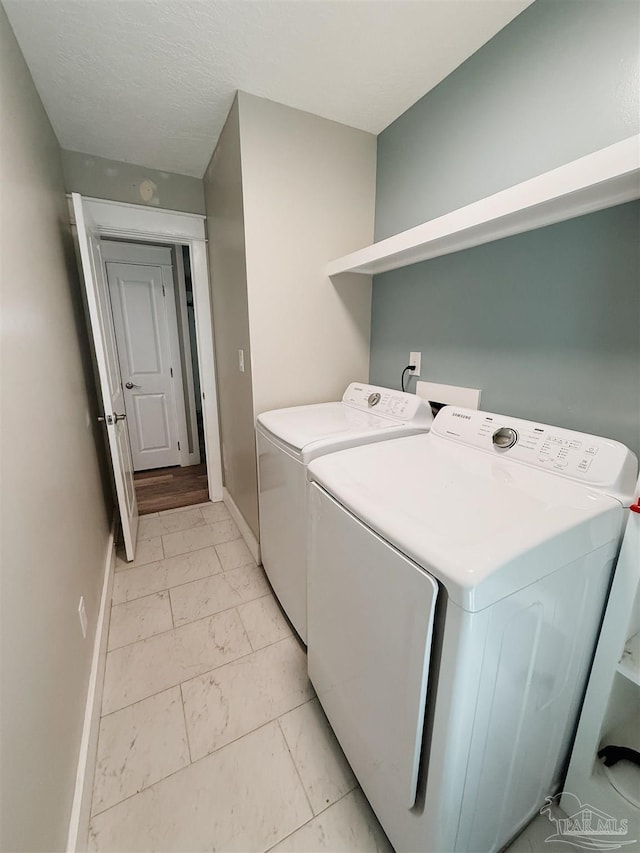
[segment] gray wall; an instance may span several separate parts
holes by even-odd
[[[205,212],[203,179],[161,171],[134,164],[111,160],[73,151],[62,150],[62,159],[66,192],[77,192],[85,196],[200,214]]]
[[[111,514],[103,497],[96,446],[102,446],[93,391],[91,365],[63,184],[60,150],[4,12],[0,6],[0,154],[2,273],[2,445],[0,499],[2,504],[1,693],[2,697],[0,849],[8,851],[63,850],[66,844]],[[85,598],[89,623],[88,638],[82,638],[77,610],[81,594]]]
[[[224,481],[226,487],[254,534],[258,537],[258,509],[253,397],[252,392],[252,365],[249,320],[239,115],[238,101],[236,97],[205,175],[208,247],[214,327]],[[238,367],[238,351],[241,347],[244,351],[245,372],[240,374]]]
[[[635,0],[537,0],[533,4],[379,136],[376,211],[376,240],[403,230],[639,132],[640,122],[638,103],[638,57],[640,6]]]
[[[638,204],[634,203],[374,277],[372,313],[371,382],[397,387],[410,351],[422,350],[422,379],[483,389],[482,407],[617,438],[640,452],[640,350]],[[565,2],[538,0],[458,69],[379,136],[375,232],[379,239],[638,132],[638,4],[624,0]]]
[[[638,243],[640,202],[635,202],[375,277],[372,322],[371,380],[378,384],[397,387],[410,351],[422,351],[422,379],[483,389],[482,408],[616,438],[640,454],[640,263]]]

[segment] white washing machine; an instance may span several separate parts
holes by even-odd
[[[361,383],[351,383],[345,391],[341,402],[324,403],[275,410],[258,415],[256,428],[257,434],[261,555],[264,568],[276,594],[299,635],[306,643],[307,623],[307,561],[306,552],[307,496],[306,466],[312,459],[345,448],[377,442],[428,430],[433,420],[429,402],[414,395]]]
[[[310,534],[308,636],[309,674],[326,714],[369,801],[397,851],[498,851],[530,820],[562,778],[583,695],[637,467],[635,456],[618,442],[495,414],[446,406],[436,417],[429,434],[344,451],[313,461],[309,467]]]

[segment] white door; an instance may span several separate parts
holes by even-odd
[[[180,375],[180,363],[173,365],[172,350],[170,340],[170,319],[176,324],[173,288],[171,278],[163,276],[162,266],[107,262],[106,266],[111,298],[121,374],[124,386],[125,402],[135,471],[179,465],[181,460],[177,411],[176,382]]]
[[[119,508],[127,560],[134,560],[138,524],[138,513],[133,475],[133,466],[128,432],[125,422],[126,415],[109,294],[100,251],[100,242],[97,230],[80,194],[72,193],[72,199],[77,230],[81,263],[96,358],[101,396],[113,469],[117,500]]]

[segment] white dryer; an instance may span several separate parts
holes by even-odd
[[[429,434],[344,451],[313,461],[309,467],[310,536],[308,633],[309,673],[321,703],[365,793],[397,851],[498,851],[526,824],[561,780],[580,708],[625,517],[636,478],[637,460],[625,446],[605,439],[489,413],[446,406],[436,417]]]
[[[429,402],[414,395],[361,383],[350,383],[341,401],[281,409],[259,414],[256,429],[257,434],[261,554],[263,566],[277,596],[299,635],[306,643],[307,623],[307,559],[306,552],[307,496],[306,467],[312,459],[349,447],[383,441],[428,430],[433,420]]]

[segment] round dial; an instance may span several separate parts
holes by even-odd
[[[381,398],[380,393],[376,392],[372,392],[369,396],[367,400],[369,408],[377,405]]]
[[[492,438],[493,444],[500,449],[507,449],[513,447],[516,443],[518,439],[518,434],[515,429],[507,427],[502,427],[494,432]]]

